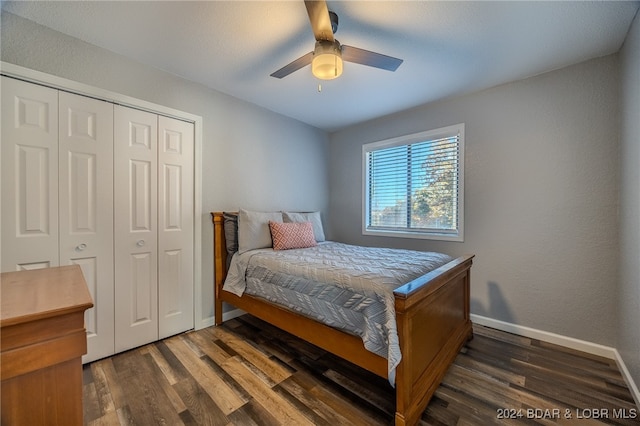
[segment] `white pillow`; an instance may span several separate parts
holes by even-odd
[[[283,212],[282,215],[284,222],[311,222],[313,227],[314,234],[316,242],[321,242],[325,241],[325,235],[323,229],[320,212]]]
[[[283,222],[283,217],[281,212],[257,212],[240,209],[238,217],[238,253],[242,253],[254,249],[272,247],[273,244],[269,227],[269,221],[278,222]]]

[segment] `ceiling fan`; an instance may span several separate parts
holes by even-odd
[[[395,71],[404,60],[350,46],[340,44],[338,40],[333,37],[338,27],[338,17],[336,13],[329,11],[326,2],[322,0],[304,0],[311,26],[316,40],[314,51],[306,54],[271,74],[274,78],[282,78],[310,64],[312,65],[312,74],[320,79],[327,80],[337,78],[342,74],[343,66],[343,61],[351,62],[386,70]]]

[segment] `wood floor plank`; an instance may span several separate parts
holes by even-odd
[[[193,353],[180,337],[175,337],[166,341],[166,344],[191,375],[197,382],[202,384],[202,388],[206,391],[219,408],[226,414],[229,414],[247,402],[233,391],[224,381],[206,366],[195,353]]]
[[[314,361],[304,357],[299,357],[301,358],[293,363],[298,366],[299,373],[305,371],[309,379],[314,381],[314,386],[311,390],[312,394],[324,401],[328,405],[348,419],[348,424],[386,424],[392,420],[394,412],[385,412],[378,407],[373,405],[368,401],[359,397],[348,389],[331,380],[323,374],[327,371]],[[369,378],[373,378],[373,374],[367,373]]]
[[[260,405],[256,400],[251,400],[240,408],[229,415],[230,420],[232,425],[253,426],[280,426],[282,423],[275,418],[273,414]]]
[[[485,374],[486,376],[495,378],[511,384],[523,386],[525,382],[525,377],[522,375],[513,373],[492,365],[484,363],[481,360],[475,359],[465,354],[459,354],[456,360],[456,364],[467,368],[480,374]]]
[[[535,340],[531,342],[533,346],[537,346],[547,350],[551,350],[551,353],[564,353],[571,354],[575,355],[578,359],[588,360],[592,360],[600,363],[608,365],[613,368],[617,367],[616,366],[616,361],[596,354],[591,354],[580,351],[576,349],[571,348],[562,346],[552,343],[539,340]]]
[[[114,366],[111,358],[106,358],[108,359],[101,360],[100,364],[102,368],[110,394],[116,410],[126,405],[127,403],[126,399],[123,394],[121,389],[118,385],[119,380]]]
[[[118,420],[121,426],[132,426],[136,425],[136,421],[134,419],[130,409],[128,405],[123,407],[116,410]],[[144,422],[146,422],[150,419],[144,418]],[[138,416],[138,418],[143,418],[142,416]]]
[[[436,392],[436,396],[447,402],[447,410],[456,414],[456,425],[463,424],[486,425],[513,425],[518,423],[508,419],[500,419],[498,411],[496,407],[479,398],[474,397],[474,396],[447,386],[440,386]],[[427,408],[426,413],[432,413],[431,403]]]
[[[179,413],[180,418],[184,425],[187,426],[197,426],[203,423],[199,423],[193,416],[191,411],[187,410],[184,411]]]
[[[588,372],[582,371],[579,376],[574,372],[568,373],[555,370],[551,370],[545,366],[538,366],[529,364],[525,367],[533,372],[527,376],[527,387],[533,388],[534,383],[540,383],[555,388],[566,395],[574,392],[578,395],[583,394],[585,396],[579,399],[584,403],[590,401],[594,401],[605,403],[612,406],[617,405],[624,408],[630,408],[634,405],[633,401],[626,400],[613,394],[604,382],[600,382],[597,378],[590,377]]]
[[[209,392],[198,382],[196,378],[189,377],[182,380],[174,385],[175,391],[181,398],[187,408],[189,420],[193,420],[196,424],[207,425],[217,425],[226,424],[229,420],[225,412],[224,413],[211,397]],[[186,416],[183,411],[180,416],[182,418]]]
[[[234,377],[244,388],[250,392],[252,396],[257,402],[285,424],[306,425],[314,424],[284,399],[278,395],[263,381],[259,378],[242,363],[236,356],[226,361],[222,366],[228,373]]]
[[[334,370],[330,369],[325,372],[326,377],[364,400],[386,412],[392,412],[395,408],[395,398],[393,394],[388,392],[381,392],[375,387],[368,387],[349,378]]]
[[[222,349],[219,345],[215,344],[216,337],[212,333],[208,333],[212,330],[208,328],[206,333],[191,333],[187,336],[191,341],[200,346],[202,352],[218,364],[223,364],[226,360],[232,356],[227,352]]]
[[[163,377],[161,371],[156,367],[150,355],[133,350],[125,353],[114,359],[114,366],[120,379],[126,383],[122,388],[132,420],[136,424],[149,424],[153,421],[157,424],[180,424],[179,415],[173,410],[170,400],[162,390],[158,382],[158,377]]]
[[[567,407],[572,407],[574,412],[577,409],[590,410],[594,408],[599,409],[605,409],[608,413],[612,413],[615,408],[622,408],[630,411],[634,406],[603,394],[595,394],[591,392],[582,392],[574,387],[563,386],[558,383],[549,383],[541,380],[532,378],[527,381],[527,387],[535,392],[543,393],[549,397],[554,399]],[[622,419],[616,419],[615,424],[628,424]]]
[[[150,344],[148,351],[154,361],[160,369],[170,385],[175,385],[178,381],[178,379],[172,368],[167,361],[160,352],[156,346]]]
[[[206,355],[201,358],[203,362],[207,364],[212,371],[218,376],[242,399],[250,402],[252,398],[251,394],[240,385],[237,380],[226,371],[217,363]]]
[[[168,348],[167,343],[170,339],[165,339],[165,340],[157,342],[154,345],[167,363],[171,369],[172,374],[177,383],[178,382],[186,378],[190,377],[190,374],[185,367],[170,349]],[[179,336],[175,336],[172,338],[179,338]]]
[[[233,333],[221,327],[214,329],[214,333],[238,354],[247,361],[260,370],[276,384],[289,377],[291,373],[280,365],[270,360],[270,354],[266,353],[256,345],[252,345],[243,340]]]
[[[440,398],[441,397],[437,394],[432,397],[427,410],[423,414],[419,424],[424,425],[438,426],[453,425],[457,425],[460,415],[449,408],[449,403]]]
[[[92,370],[94,379],[94,383],[99,404],[102,413],[105,414],[109,412],[115,412],[116,409],[103,367],[109,361],[102,361],[92,365]]]
[[[340,395],[333,392],[329,388],[321,386],[316,386],[311,390],[311,394],[317,398],[323,401],[324,404],[332,409],[334,413],[338,413],[347,420],[344,424],[353,425],[365,425],[369,426],[380,425],[388,425],[392,423],[392,413],[387,413],[387,416],[375,416],[371,415],[370,411],[354,404],[350,401],[343,398]]]
[[[288,389],[294,393],[299,393],[304,392],[304,398],[311,400],[310,407],[318,406],[318,410],[322,412],[325,417],[329,419],[335,419],[332,424],[353,424],[356,419],[365,419],[373,424],[380,423],[381,419],[372,417],[358,405],[351,404],[340,396],[339,392],[334,391],[333,386],[325,386],[324,381],[304,370],[301,370],[279,385]],[[383,419],[390,420],[391,416],[387,417],[382,416]]]
[[[291,361],[296,356],[288,348],[276,339],[277,336],[281,335],[282,331],[268,324],[268,328],[260,328],[253,325],[251,321],[254,318],[249,318],[245,316],[234,319],[236,325],[232,330],[245,339],[256,343],[272,356],[274,356],[285,363]]]
[[[155,365],[162,374],[158,376],[157,380],[161,387],[164,393],[172,404],[173,408],[177,413],[181,413],[187,410],[187,408],[179,394],[176,391],[173,386],[179,382],[175,382],[175,375],[166,369],[170,368],[164,357],[160,353],[153,345],[149,345],[149,354]]]
[[[260,334],[261,339],[272,341],[274,343],[286,348],[288,352],[292,352],[296,357],[301,355],[311,359],[317,359],[325,354],[325,351],[278,328],[264,322],[252,316],[245,315],[236,319],[238,322],[246,322],[253,325],[257,325],[263,328],[263,330]]]
[[[217,327],[211,327],[177,336],[85,366],[83,370],[84,424],[99,425],[194,425],[265,426],[311,424],[322,425],[391,425],[394,417],[395,392],[387,381],[251,316],[244,315]],[[564,425],[573,426],[640,425],[640,412],[617,367],[615,361],[523,337],[476,325],[473,339],[462,349],[419,421],[421,426],[506,425]],[[587,415],[597,410],[609,416],[597,418]],[[634,418],[614,418],[622,413]],[[519,417],[503,416],[512,413],[522,413]],[[572,418],[565,418],[566,409]]]
[[[515,392],[509,383],[502,382],[499,380],[481,375],[476,375],[471,371],[454,364],[452,365],[447,374],[448,380],[452,387],[459,389],[466,387],[465,396],[473,397],[479,401],[482,401],[482,405],[476,403],[476,406],[482,408],[481,412],[489,413],[490,417],[497,418],[498,411],[502,409],[513,409],[517,410],[532,406],[543,408],[556,408],[555,406],[545,405],[546,401],[528,396],[522,396]]]
[[[486,337],[490,339],[498,340],[502,342],[514,344],[527,347],[531,345],[532,339],[527,337],[522,336],[505,332],[485,326],[474,324],[474,335]]]
[[[535,377],[543,377],[547,380],[551,379],[563,383],[570,383],[588,388],[595,391],[599,389],[607,389],[607,381],[600,377],[594,374],[592,369],[566,367],[562,369],[558,369],[558,364],[545,360],[537,360],[534,358],[526,363],[519,360],[513,360],[513,363],[521,366],[528,376]]]
[[[312,408],[312,404],[304,403],[309,400],[308,398],[300,399],[297,395],[290,392],[284,387],[278,385],[271,389],[279,396],[293,406],[316,426],[328,426],[331,424],[320,413]]]
[[[98,402],[98,398],[94,383],[88,379],[86,375],[84,375],[85,382],[83,385],[83,416],[85,423],[89,423],[94,420],[98,419],[104,415],[101,410]],[[84,371],[89,370],[90,372],[90,368],[85,368]]]
[[[100,417],[88,422],[88,425],[93,426],[108,426],[121,425],[120,420],[118,414],[115,410],[110,412],[109,412]]]
[[[291,377],[277,385],[274,390],[278,391],[282,390],[286,390],[288,394],[295,398],[323,419],[323,421],[313,421],[317,424],[320,423],[325,424],[325,423],[333,425],[347,424],[346,419],[341,415],[328,407],[322,399],[318,398],[313,394],[312,390],[315,386],[311,380],[303,374],[298,374]]]

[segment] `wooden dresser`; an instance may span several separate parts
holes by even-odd
[[[1,425],[81,425],[83,421],[82,400],[82,356],[87,350],[83,313],[94,305],[79,265],[59,267],[27,271],[1,273],[0,278],[0,331]]]

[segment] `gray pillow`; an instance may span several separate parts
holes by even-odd
[[[278,222],[283,222],[283,217],[281,212],[259,212],[240,209],[238,219],[238,252],[241,253],[254,249],[272,247],[273,244],[269,227],[269,221]]]
[[[223,225],[226,245],[227,255],[227,267],[228,267],[232,257],[238,250],[238,213],[223,212],[223,219],[224,217]]]
[[[284,222],[311,222],[313,227],[314,234],[316,242],[321,242],[325,241],[325,235],[323,229],[320,212],[283,212],[282,214]]]

